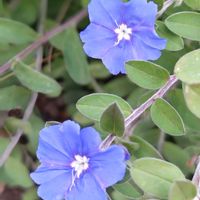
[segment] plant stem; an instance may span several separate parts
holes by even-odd
[[[63,24],[57,27],[43,35],[37,40],[19,53],[14,57],[12,58],[6,63],[2,66],[0,68],[0,74],[4,73],[5,72],[9,69],[11,68],[13,61],[23,60],[25,58],[35,50],[42,45],[47,42],[48,42],[48,40],[65,30],[67,28],[71,26],[73,26],[80,22],[83,18],[87,16],[87,12],[86,9],[83,9],[77,14],[71,18]]]
[[[18,129],[15,135],[12,137],[10,142],[7,147],[3,153],[0,158],[0,166],[1,168],[10,155],[17,144],[23,133],[23,131],[22,129]],[[23,116],[22,121],[24,122],[28,121],[31,116],[34,109],[35,104],[38,96],[38,93],[33,91],[29,102]],[[38,32],[41,34],[43,34],[44,30],[44,24],[46,17],[47,10],[48,0],[42,0],[41,3],[40,14],[40,18],[38,26]],[[41,46],[37,51],[36,66],[36,70],[40,71],[41,70],[43,55],[43,47]]]
[[[144,103],[134,110],[130,116],[125,119],[125,124],[126,130],[131,124],[132,126],[134,121],[135,122],[138,118],[139,117],[154,103],[156,99],[161,98],[166,94],[171,87],[176,84],[178,80],[175,75],[171,75],[170,78],[166,84],[160,89],[150,98]]]

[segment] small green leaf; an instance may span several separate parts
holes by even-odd
[[[143,158],[137,160],[133,162],[133,166],[131,168],[131,175],[136,184],[140,187],[143,191],[153,195],[154,196],[162,199],[166,199],[168,197],[168,193],[170,188],[172,184],[175,180],[184,180],[185,178],[182,172],[174,165],[168,162],[161,160],[153,158]]]
[[[197,194],[197,191],[195,186],[192,182],[188,180],[183,180],[185,181],[178,181],[174,182],[172,186],[171,187],[169,194],[169,200],[193,200]]]
[[[28,169],[27,168],[23,163],[16,159],[11,157],[9,157],[4,166],[4,169],[6,174],[10,179],[10,183],[11,181],[12,186],[20,186],[26,188],[32,187],[33,183],[30,178]]]
[[[106,108],[106,109],[103,113],[100,119],[100,125],[103,130],[113,134],[119,136],[119,137],[123,135],[125,128],[124,121],[124,117],[117,103],[114,103],[112,104]]]
[[[200,10],[200,1],[198,0],[184,0],[184,1],[187,5],[193,9],[198,10]]]
[[[163,38],[167,39],[167,43],[166,50],[173,51],[178,51],[184,48],[184,44],[183,39],[179,36],[170,31],[165,25],[162,21],[157,21],[156,26],[157,24],[156,30],[159,36]]]
[[[191,52],[187,54],[180,58],[178,62],[176,63],[174,72],[179,79],[184,82],[188,84],[199,84],[200,82],[200,49],[198,49],[196,50]]]
[[[113,186],[113,188],[123,195],[128,198],[135,198],[133,199],[141,197],[142,195],[132,184],[127,181],[127,182],[121,184],[117,184]]]
[[[135,150],[135,153],[134,151],[133,156],[137,158],[148,157],[162,158],[161,154],[156,150],[154,146],[153,146],[149,143],[140,137],[138,136],[133,136],[129,139],[133,142],[139,145],[139,148]]]
[[[31,90],[36,92],[40,92],[48,95],[54,97],[58,96],[61,92],[61,86],[53,79],[33,69],[29,66],[23,63],[22,63],[15,65],[13,68],[13,70],[16,76],[22,84]]]
[[[196,85],[185,85],[184,88],[184,95],[186,102],[187,105],[191,112],[199,118],[200,118],[200,84]]]
[[[82,48],[82,45],[77,32],[77,31],[73,28],[66,30],[66,34],[65,37],[70,39],[66,40],[66,44],[63,52],[64,54],[64,59],[66,66],[66,68],[70,76],[76,83],[84,85],[90,83],[91,79],[90,73],[89,70],[89,66],[85,55]]]
[[[30,92],[26,89],[22,87],[18,86],[8,86],[10,87],[1,88],[0,91],[0,110],[4,110],[4,111],[16,108],[24,108],[28,102],[30,97]]]
[[[194,12],[179,12],[181,13],[176,13],[168,17],[165,21],[166,26],[173,32],[180,36],[184,37],[185,38],[197,41],[200,41],[200,13]]]
[[[130,61],[132,62],[128,62],[126,65],[127,74],[130,80],[135,83],[141,87],[148,89],[157,89],[161,87],[166,83],[169,78],[169,74],[168,71],[160,66],[150,62],[140,61]]]
[[[183,135],[185,134],[185,130],[182,118],[180,116],[178,113],[169,103],[162,99],[157,99],[151,108],[151,116],[153,121],[162,131],[171,135],[178,136]]]
[[[12,20],[4,18],[0,18],[0,40],[2,43],[21,44],[29,43],[35,41],[35,40],[37,37],[37,33],[29,27],[26,25],[17,21]]]
[[[122,98],[115,95],[108,94],[104,93],[95,93],[83,97],[80,99],[79,100],[76,105],[77,109],[84,115],[89,118],[93,120],[100,121],[101,116],[105,110],[109,105],[113,103],[117,103],[123,113],[124,117],[128,117],[131,114],[132,110],[131,106],[124,100]]]

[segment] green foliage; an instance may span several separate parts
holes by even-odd
[[[166,26],[173,32],[182,37],[193,40],[198,41],[200,41],[200,33],[199,35],[200,29],[200,14],[196,12],[179,12],[181,13],[177,13],[168,17],[165,21]]]
[[[124,122],[124,118],[123,114],[120,109],[116,102],[107,107],[106,109],[103,113],[100,119],[100,125],[103,130],[111,133],[118,136],[122,136],[124,132],[125,128]]]
[[[124,117],[126,117],[130,115],[132,110],[129,104],[121,98],[117,96],[109,94],[103,93],[99,93],[97,94],[93,94],[85,96],[78,101],[77,104],[77,108],[82,114],[91,119],[98,121],[100,121],[100,119],[103,113],[107,107],[111,104],[116,102],[120,108],[123,113]]]
[[[170,188],[172,184],[175,180],[184,180],[185,178],[183,174],[176,166],[171,164],[171,163],[161,160],[153,158],[142,158],[133,162],[133,166],[131,168],[131,175],[137,185],[144,191],[151,194],[156,197],[163,199],[167,199]]]
[[[78,14],[81,9],[86,8],[90,0],[80,0],[76,1],[68,0],[48,0],[47,13],[44,20],[41,20],[41,1],[36,0],[4,1],[0,0],[0,152],[0,158],[20,128],[23,132],[22,136],[2,167],[0,167],[0,186],[6,187],[3,193],[8,190],[19,190],[20,196],[15,198],[26,200],[38,200],[37,189],[30,178],[30,174],[39,163],[36,159],[36,153],[38,146],[39,131],[44,127],[69,118],[73,119],[83,126],[93,126],[100,132],[103,140],[109,134],[116,135],[114,143],[125,146],[130,154],[130,158],[127,162],[127,173],[123,180],[106,190],[111,200],[193,200],[197,193],[195,186],[187,179],[191,179],[196,168],[194,160],[200,153],[200,53],[199,45],[200,35],[200,0],[178,0],[166,9],[162,16],[158,17],[155,25],[157,34],[167,40],[167,45],[160,58],[154,61],[131,61],[126,63],[127,74],[116,76],[111,75],[100,60],[91,59],[85,55],[80,39],[79,34],[88,24],[87,17],[78,22],[73,21],[69,27],[49,38],[46,44],[42,45],[44,51],[41,56],[42,65],[40,71],[35,70],[38,63],[38,52],[39,43],[48,35],[48,31],[69,20],[71,16]],[[169,82],[170,78],[174,73],[179,81],[167,88],[163,96],[162,90]],[[171,1],[157,0],[147,0],[158,4],[158,12]],[[38,93],[37,103],[33,102],[33,109],[28,107],[33,93]],[[44,25],[46,35],[41,38],[41,34],[38,28]],[[22,120],[24,114],[27,113],[27,108],[30,115],[27,120]],[[6,72],[2,72],[7,64],[12,64]],[[146,101],[156,93],[152,101]],[[134,119],[127,127],[127,122],[132,120],[130,118]],[[26,52],[34,47],[31,53]],[[27,51],[20,53],[25,47]]]
[[[184,181],[178,181],[174,182],[172,186],[171,187],[169,195],[169,200],[190,200],[195,198],[193,197],[195,197],[197,193],[195,185],[191,184],[193,183],[187,180]]]
[[[18,63],[20,64],[16,64],[13,68],[13,72],[14,72],[16,76],[22,84],[31,90],[36,92],[40,92],[46,94],[50,96],[58,96],[61,92],[61,88],[59,84],[54,80],[47,76],[33,69],[29,66],[23,63]]]
[[[126,68],[129,79],[141,87],[148,89],[157,89],[163,86],[167,81],[169,77],[169,75],[168,71],[163,68],[162,67],[155,64],[149,62],[139,61],[132,61],[128,63],[127,62]]]
[[[178,113],[169,103],[162,99],[157,99],[151,108],[151,116],[153,121],[162,131],[171,135],[180,136],[178,135],[183,135],[185,134],[185,130],[183,122],[179,114]]]

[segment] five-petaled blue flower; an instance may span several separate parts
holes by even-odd
[[[166,45],[166,40],[159,38],[155,30],[155,23],[157,12],[157,5],[152,2],[147,3],[147,0],[131,0],[127,2],[122,2],[122,0],[91,0],[91,1],[88,7],[91,24],[85,30],[81,32],[80,37],[84,44],[84,49],[88,56],[102,60],[104,64],[112,74],[125,73],[125,62],[133,60],[155,60],[159,58],[161,54],[160,50],[164,49]]]
[[[100,149],[101,140],[98,132],[91,127],[80,129],[79,125],[72,121],[65,121],[64,123],[47,127],[41,130],[37,155],[41,163],[37,170],[31,174],[32,179],[38,184],[40,184],[38,191],[38,195],[45,200],[106,200],[107,198],[105,189],[110,186],[123,179],[126,168],[126,154],[123,146],[113,145],[104,150]]]

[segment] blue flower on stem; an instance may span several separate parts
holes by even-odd
[[[101,141],[99,134],[96,130],[91,127],[80,129],[79,125],[72,121],[66,121],[59,125],[55,125],[42,129],[40,133],[39,144],[37,154],[41,164],[35,172],[31,173],[31,177],[36,183],[40,185],[38,191],[38,195],[45,200],[106,200],[107,198],[105,189],[110,186],[123,179],[126,168],[125,158],[126,160],[126,153],[123,146],[113,145],[103,150],[99,148]]]
[[[122,2],[122,0],[91,0],[91,1],[88,7],[89,12],[89,16],[91,23],[85,30],[81,32],[80,37],[84,44],[84,49],[88,56],[102,60],[104,64],[112,74],[125,73],[125,62],[133,60],[155,60],[159,58],[161,54],[160,50],[164,49],[166,45],[166,40],[159,38],[155,30],[155,23],[157,12],[157,5],[152,2],[147,3],[147,0],[131,0],[127,2]]]

